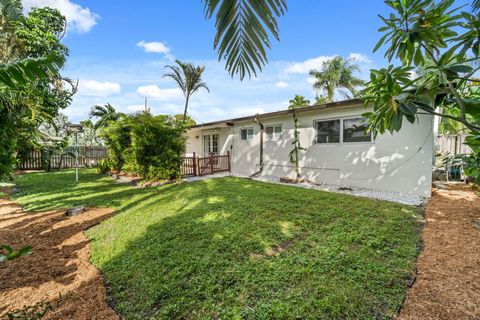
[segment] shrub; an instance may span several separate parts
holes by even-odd
[[[101,174],[105,174],[112,170],[113,169],[112,162],[109,160],[111,159],[103,159],[99,161],[97,165],[97,171]]]
[[[115,122],[109,122],[108,126],[102,129],[100,136],[105,139],[108,147],[108,158],[110,162],[111,167],[110,168],[111,170],[120,171],[125,162],[125,157],[124,155],[131,143],[130,134],[130,129],[128,120],[128,116],[123,116],[121,119]]]
[[[118,121],[110,124],[103,130],[102,135],[105,139],[109,148],[109,159],[112,169],[122,171],[141,176],[146,180],[160,180],[176,178],[179,174],[180,166],[180,161],[185,149],[185,126],[180,122],[169,116],[163,115],[155,116],[149,113],[142,112],[132,115],[127,115],[123,117]]]

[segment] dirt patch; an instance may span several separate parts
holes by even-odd
[[[424,250],[418,259],[418,271],[415,283],[408,293],[406,301],[398,319],[480,319],[480,229],[475,227],[475,223],[480,217],[480,199],[475,191],[466,186],[449,186],[449,190],[434,189],[432,198],[427,205],[425,214],[427,223],[423,231]]]
[[[15,203],[3,197],[0,200],[0,243],[10,244],[15,248],[29,245],[33,247],[33,254],[0,264],[0,318],[6,317],[9,312],[20,309],[25,313],[31,308],[36,309],[48,309],[44,319],[119,319],[116,313],[105,303],[105,289],[102,276],[98,270],[89,263],[90,251],[89,241],[82,231],[113,215],[113,210],[104,208],[88,208],[86,212],[73,217],[66,217],[63,211],[58,210],[39,213],[25,212]]]

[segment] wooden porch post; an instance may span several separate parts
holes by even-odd
[[[227,151],[227,156],[228,168],[228,172],[231,172],[231,168],[230,155],[230,151]]]
[[[193,154],[193,170],[194,176],[197,176],[197,166],[196,155],[194,151]]]
[[[211,152],[209,156],[210,158],[210,164],[211,174],[215,173],[214,172],[214,166],[213,159],[213,155]]]

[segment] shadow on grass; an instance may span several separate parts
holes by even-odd
[[[114,227],[92,231],[95,238],[93,261],[100,266],[106,277],[110,301],[123,316],[134,319],[152,318],[224,318],[271,319],[303,317],[324,318],[360,318],[392,316],[403,299],[406,288],[405,281],[412,270],[416,255],[417,225],[395,205],[378,203],[378,211],[371,208],[375,201],[308,191],[304,192],[294,188],[273,186],[248,180],[227,178],[176,186],[164,191],[163,198],[150,197],[135,204],[135,210],[148,222],[122,220],[123,227],[109,220]],[[122,234],[134,227],[142,231],[125,239]],[[121,246],[123,250],[109,251],[114,243]],[[112,232],[116,235],[105,243]],[[353,208],[351,200],[359,200]],[[402,247],[397,253],[394,248]]]
[[[79,205],[111,207],[117,210],[116,216],[87,231],[92,240],[92,260],[104,273],[108,286],[108,299],[124,317],[131,319],[158,318],[236,318],[256,319],[289,318],[380,318],[393,316],[403,299],[406,290],[405,281],[414,269],[415,259],[418,253],[419,227],[409,208],[390,203],[235,178],[225,178],[141,189],[115,183],[86,171],[81,184],[65,182],[65,175],[26,177],[19,180],[22,193],[17,200],[34,209]]]

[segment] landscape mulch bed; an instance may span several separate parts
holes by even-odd
[[[424,245],[424,249],[419,258],[417,276],[413,287],[409,290],[405,304],[398,318],[407,320],[414,319],[480,319],[480,199],[477,192],[472,190],[471,186],[461,185],[450,185],[448,190],[434,189],[433,196],[426,208],[426,225],[422,234]]]
[[[0,319],[8,319],[8,314],[16,310],[16,313],[25,315],[40,312],[45,312],[45,319],[119,319],[114,310],[107,305],[105,298],[105,289],[101,272],[89,263],[90,251],[89,241],[82,231],[113,215],[113,210],[104,208],[88,208],[84,213],[71,217],[65,217],[65,210],[60,210],[37,213],[24,212],[17,204],[4,197],[0,197],[0,244],[8,244],[16,248],[29,245],[33,247],[32,254],[0,264]]]

